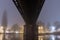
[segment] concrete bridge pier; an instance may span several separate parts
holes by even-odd
[[[38,29],[37,25],[25,25],[24,28],[24,40],[38,40]]]

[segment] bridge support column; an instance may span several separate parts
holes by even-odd
[[[38,40],[38,26],[36,25],[25,25],[24,28],[24,40]]]

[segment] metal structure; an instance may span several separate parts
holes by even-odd
[[[36,21],[38,17],[43,5],[45,1],[46,0],[13,0],[13,1],[16,6],[18,10],[22,16],[26,24],[24,28],[24,40],[38,40],[37,33],[38,35],[38,29],[36,23]]]

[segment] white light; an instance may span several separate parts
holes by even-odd
[[[9,33],[9,31],[6,31],[6,33]]]
[[[4,27],[0,27],[2,30],[3,28]]]
[[[15,33],[19,33],[17,30]]]
[[[55,36],[53,35],[49,36],[51,37],[51,40],[55,40]]]
[[[1,33],[5,32],[3,30],[3,26],[0,26],[0,33]]]
[[[51,32],[55,32],[55,26],[51,26],[50,28]]]

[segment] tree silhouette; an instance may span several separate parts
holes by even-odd
[[[48,22],[46,27],[47,31],[50,31],[51,30],[50,27],[51,26],[50,22]]]
[[[15,32],[16,31],[20,31],[20,27],[16,24],[14,24],[11,29],[11,30]]]
[[[56,29],[60,28],[60,22],[59,21],[55,21],[54,24],[55,27],[56,25]]]
[[[37,24],[37,25],[44,26],[45,25],[42,21],[38,21]]]
[[[11,39],[12,40],[20,40],[21,38],[20,39],[20,34],[18,32],[17,34],[14,32],[18,31],[19,32],[20,31],[20,27],[16,24],[14,24],[11,28],[12,31],[14,31],[13,36]],[[18,36],[18,37],[15,36],[19,35]]]

